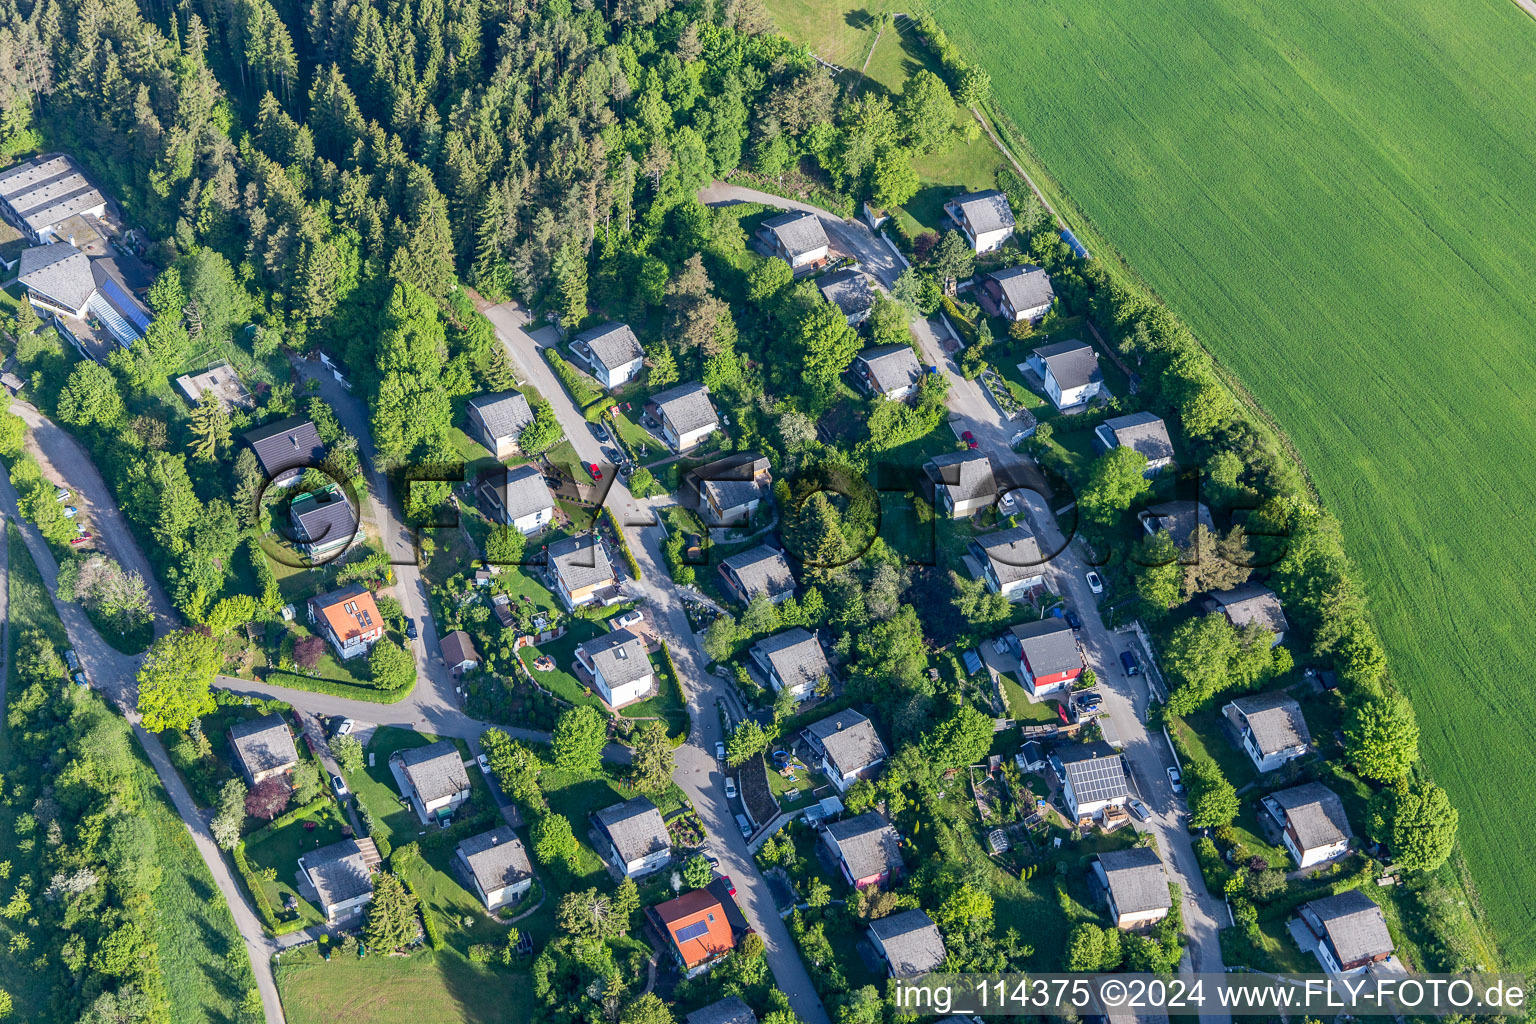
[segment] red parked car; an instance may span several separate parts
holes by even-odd
[[[979,444],[971,431],[964,431],[960,438],[967,444],[968,448],[973,450],[978,448]]]
[[[593,480],[596,481],[601,480],[603,475],[601,470],[596,463],[588,465],[588,470]]]
[[[76,546],[87,543],[92,540],[93,535],[89,533],[85,533],[70,539],[69,543]]]

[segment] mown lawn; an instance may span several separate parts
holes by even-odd
[[[526,974],[488,969],[470,963],[454,951],[422,951],[407,957],[371,955],[363,959],[336,953],[327,964],[312,948],[286,954],[277,969],[277,980],[288,1024],[398,1024],[402,1022],[431,1022],[435,1024],[519,1024],[534,1019],[530,980]]]
[[[602,706],[602,700],[587,689],[574,673],[575,649],[581,644],[606,632],[604,627],[584,617],[572,616],[566,620],[567,632],[562,636],[537,646],[524,647],[518,653],[529,673],[542,686],[570,703]],[[555,664],[548,672],[536,669],[533,663],[541,656],[548,656]]]
[[[282,907],[285,894],[292,893],[298,901],[301,914],[313,923],[323,923],[323,915],[299,893],[296,884],[299,857],[303,854],[340,841],[343,837],[343,821],[339,808],[330,801],[275,831],[247,839],[246,856],[253,870],[272,867],[278,875],[273,883],[264,883],[267,898],[274,908]],[[306,824],[313,824],[313,829],[306,829]]]
[[[955,0],[935,12],[958,46],[988,67],[998,104],[1020,126],[1040,160],[1086,214],[1092,234],[1108,238],[1289,432],[1364,569],[1395,675],[1415,700],[1428,766],[1459,807],[1467,859],[1511,968],[1536,963],[1536,846],[1510,842],[1510,793],[1523,791],[1536,717],[1536,693],[1466,687],[1491,666],[1525,664],[1536,609],[1522,592],[1536,565],[1524,512],[1536,503],[1536,409],[1530,340],[1536,327],[1536,205],[1526,200],[1536,147],[1528,100],[1536,90],[1536,22],[1505,0],[1279,4],[1192,0],[1131,8],[1111,0]]]

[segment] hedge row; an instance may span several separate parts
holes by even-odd
[[[415,684],[414,677],[410,686],[389,690],[355,684],[348,684],[277,670],[269,673],[264,681],[269,684],[294,689],[380,704],[390,704],[399,702],[409,695]]]
[[[546,347],[542,351],[551,368],[572,399],[580,408],[584,409],[598,402],[606,396],[601,392],[554,349]]]
[[[692,722],[681,680],[669,647],[664,639],[659,639],[661,654],[671,678],[671,684],[675,691],[683,712],[682,727],[676,736],[670,736],[669,739],[674,747],[681,745],[691,733]]]
[[[401,882],[407,891],[417,900],[420,916],[427,939],[432,949],[440,950],[444,947],[444,942],[433,913],[419,895],[410,881],[400,874]]]
[[[245,855],[245,840],[236,844],[232,851],[233,860],[252,898],[253,903],[266,928],[274,933],[279,924],[275,911],[266,897],[263,885],[251,870]]]
[[[639,565],[629,545],[628,540],[618,522],[611,506],[605,505],[603,511],[605,517],[613,529],[619,549],[633,578],[638,582],[642,577],[642,573]]]

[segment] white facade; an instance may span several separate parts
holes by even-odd
[[[1086,402],[1099,395],[1102,387],[1101,382],[1095,381],[1063,391],[1053,374],[1041,365],[1043,383],[1048,396],[1058,409],[1066,409]]]
[[[594,376],[607,388],[611,390],[622,386],[635,378],[640,372],[643,365],[643,358],[637,358],[612,369],[608,368],[599,360],[593,359]]]
[[[718,422],[711,423],[680,435],[675,432],[670,421],[664,419],[662,424],[666,441],[676,450],[681,451],[691,448],[703,442],[707,437],[718,429]]]
[[[553,505],[517,518],[510,525],[525,535],[530,535],[538,532],[551,522],[553,517]]]
[[[616,688],[610,687],[600,668],[593,671],[594,688],[610,707],[621,707],[639,700],[646,696],[655,685],[654,675],[649,673],[642,678],[622,684]]]
[[[632,861],[624,861],[616,847],[610,843],[609,860],[616,865],[622,865],[625,877],[633,878],[653,872],[667,865],[671,859],[671,849],[662,849]]]
[[[1010,228],[1000,228],[990,231],[986,231],[973,235],[968,228],[965,233],[975,252],[982,253],[993,251],[1003,246],[1014,231]]]
[[[1341,839],[1330,845],[1300,849],[1288,830],[1282,830],[1282,838],[1285,846],[1301,870],[1322,863],[1340,856],[1347,852],[1349,841],[1347,837]]]

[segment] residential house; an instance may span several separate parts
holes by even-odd
[[[1038,697],[1052,692],[1068,690],[1081,675],[1085,664],[1077,639],[1069,624],[1062,618],[1048,617],[1010,627],[1010,633],[1020,655],[1020,680],[1031,695]]]
[[[1026,525],[977,536],[970,544],[970,552],[979,567],[980,575],[990,591],[1018,600],[1029,595],[1032,590],[1045,587],[1044,562],[1036,537]]]
[[[536,466],[530,464],[502,470],[496,470],[487,475],[480,487],[480,492],[486,499],[492,513],[492,521],[511,527],[526,535],[536,534],[554,519],[555,502],[542,471]]]
[[[303,854],[299,859],[300,871],[314,890],[327,923],[333,925],[347,921],[362,910],[371,900],[373,893],[372,873],[379,867],[380,857],[372,839],[354,839],[341,841]]]
[[[1071,820],[1078,822],[1101,817],[1107,808],[1125,806],[1130,798],[1122,756],[1103,740],[1090,743],[1070,744],[1051,752],[1050,759],[1063,786],[1063,796]]]
[[[444,664],[454,674],[459,675],[479,667],[481,659],[469,634],[462,630],[456,630],[442,637],[440,643]]]
[[[796,582],[788,562],[782,552],[766,545],[758,545],[722,560],[718,571],[737,599],[746,604],[759,595],[765,595],[776,605],[793,594]]]
[[[946,949],[938,928],[922,909],[910,909],[872,921],[868,929],[870,943],[886,963],[890,976],[896,978],[908,978],[934,971],[945,961]]]
[[[991,271],[980,276],[981,298],[1002,316],[1010,321],[1038,323],[1052,307],[1055,295],[1049,275],[1043,268],[1028,264]]]
[[[719,429],[718,415],[709,398],[708,388],[701,383],[693,382],[675,387],[651,396],[645,407],[646,415],[660,424],[663,438],[675,451],[682,452],[697,446]]]
[[[853,373],[869,394],[882,396],[889,400],[905,400],[918,390],[924,372],[910,345],[894,344],[869,348],[860,352],[852,364]]]
[[[1301,870],[1344,855],[1348,850],[1351,834],[1350,826],[1341,800],[1332,790],[1320,783],[1313,782],[1275,792],[1263,797],[1261,803],[1280,829],[1282,842]]]
[[[684,1024],[758,1024],[758,1018],[739,996],[732,995],[707,1005],[688,1014],[684,1020]]]
[[[594,532],[552,542],[546,549],[547,570],[555,585],[555,589],[569,610],[593,603],[611,605],[622,599],[617,589],[617,578],[602,541]]]
[[[1021,772],[1043,772],[1049,765],[1040,743],[1033,739],[1022,744],[1020,749],[1015,756],[1015,763]]]
[[[820,760],[820,768],[840,793],[845,793],[854,782],[872,773],[887,758],[887,751],[872,722],[865,716],[850,709],[845,709],[805,727],[803,735]]]
[[[313,561],[317,561],[345,550],[360,536],[358,515],[345,492],[334,484],[328,484],[295,497],[288,505],[294,548]]]
[[[1001,247],[1011,236],[1015,227],[1015,218],[1005,194],[994,189],[961,195],[945,203],[944,212],[965,236],[976,253],[989,252]]]
[[[107,214],[108,202],[106,196],[87,179],[78,163],[69,154],[49,153],[23,161],[0,173],[0,214],[33,242],[40,245],[56,238],[68,239],[68,233],[60,234],[61,225],[75,217],[102,218]]]
[[[792,211],[765,220],[758,229],[758,237],[771,254],[787,262],[798,276],[826,263],[829,257],[829,240],[819,218],[809,211]]]
[[[506,459],[521,453],[518,440],[522,430],[534,420],[533,410],[523,394],[513,391],[475,396],[466,405],[469,433],[498,459]]]
[[[272,486],[285,487],[298,482],[306,468],[319,467],[324,457],[324,447],[314,423],[307,418],[297,416],[273,422],[246,432],[242,437],[255,455],[265,478]]]
[[[625,323],[609,322],[578,334],[571,342],[571,351],[586,363],[597,380],[610,390],[619,388],[631,381],[641,372],[645,352],[632,329]]]
[[[905,868],[900,851],[900,838],[893,827],[876,811],[869,812],[828,824],[821,836],[829,853],[839,864],[846,880],[858,889],[885,884],[901,874]]]
[[[746,525],[771,490],[772,477],[767,459],[754,451],[728,456],[686,472],[679,490],[684,502],[697,510],[709,526]]]
[[[391,767],[401,787],[402,796],[409,800],[423,824],[445,823],[455,810],[470,799],[470,783],[463,759],[454,741],[441,740],[431,744],[398,751],[390,756]]]
[[[1150,925],[1165,918],[1171,910],[1172,902],[1168,879],[1163,865],[1155,849],[1151,847],[1133,847],[1099,854],[1093,862],[1093,872],[1106,891],[1111,919],[1119,929],[1130,929]]]
[[[637,797],[628,801],[603,808],[593,813],[592,818],[598,830],[608,842],[608,860],[627,877],[633,878],[656,871],[671,862],[672,848],[670,836],[658,809],[648,798]]]
[[[22,250],[18,259],[18,279],[30,302],[44,318],[51,321],[87,356],[102,362],[116,346],[127,348],[147,334],[153,314],[136,293],[140,290],[129,281],[130,271],[113,255],[91,256],[67,242],[55,242]],[[108,340],[104,345],[92,325],[94,319],[106,332]]]
[[[850,327],[856,327],[867,319],[874,305],[874,294],[867,277],[859,269],[847,268],[821,277],[817,282],[817,286],[824,299],[836,306],[843,312]]]
[[[1310,747],[1310,734],[1299,703],[1283,693],[1265,693],[1235,699],[1223,708],[1223,713],[1236,731],[1243,749],[1248,754],[1259,772],[1274,771],[1293,759],[1303,756]]]
[[[1098,364],[1097,352],[1090,346],[1080,340],[1072,339],[1037,347],[1026,361],[1026,366],[1040,378],[1047,396],[1059,410],[1080,406],[1097,397],[1103,391],[1103,376]]]
[[[298,764],[298,756],[291,732],[283,715],[274,713],[260,718],[240,722],[229,728],[229,739],[243,774],[251,786],[273,777],[286,774]]]
[[[998,488],[992,465],[987,456],[974,449],[940,455],[929,461],[923,469],[934,485],[936,500],[945,513],[955,519],[965,518],[992,505],[997,500]]]
[[[231,365],[223,362],[200,373],[184,375],[177,378],[176,384],[191,405],[198,406],[206,397],[218,401],[228,412],[237,409],[250,410],[255,408],[255,401]]]
[[[487,910],[492,911],[521,900],[531,887],[534,874],[527,852],[512,827],[505,825],[466,839],[458,844],[456,851],[457,861]]]
[[[1117,447],[1128,447],[1142,454],[1148,460],[1143,474],[1149,479],[1173,463],[1173,448],[1165,423],[1161,418],[1150,412],[1140,412],[1106,419],[1094,430],[1098,447],[1105,453]]]
[[[591,676],[594,691],[612,708],[617,709],[647,698],[655,689],[654,669],[648,655],[646,642],[628,629],[619,629],[585,642],[576,648],[575,657]]]
[[[1272,590],[1258,583],[1249,582],[1230,589],[1210,592],[1202,601],[1206,613],[1221,612],[1233,626],[1240,627],[1254,622],[1275,634],[1274,644],[1278,645],[1283,639],[1288,627],[1280,600]]]
[[[803,628],[796,627],[762,639],[750,649],[751,656],[766,676],[775,692],[787,689],[799,700],[804,700],[813,694],[820,680],[831,676],[831,671],[820,643],[815,635]]]
[[[706,887],[690,891],[647,909],[646,915],[658,932],[666,937],[685,977],[697,976],[735,948],[737,943],[751,928],[723,882],[717,878]]]
[[[346,660],[367,654],[383,634],[384,623],[371,592],[359,584],[354,584],[308,600],[308,622],[328,640],[340,658]]]
[[[1166,530],[1176,545],[1186,549],[1191,546],[1197,526],[1204,526],[1207,531],[1214,532],[1215,526],[1210,509],[1202,501],[1177,500],[1149,506],[1137,515],[1147,535],[1151,536]]]
[[[1302,904],[1298,913],[1301,922],[1317,941],[1315,956],[1325,971],[1332,974],[1352,974],[1391,957],[1395,947],[1380,907],[1364,892],[1357,888]]]

